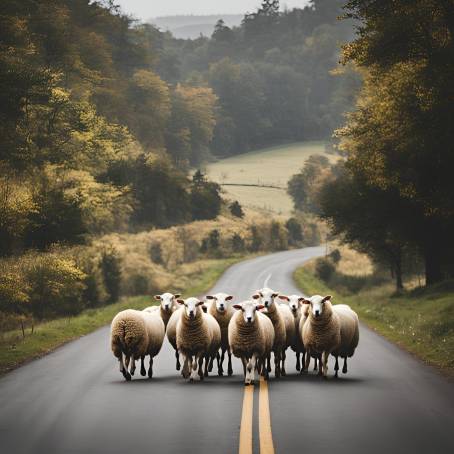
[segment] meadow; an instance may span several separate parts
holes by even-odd
[[[332,161],[337,160],[336,155],[326,153],[325,142],[302,142],[261,149],[225,159],[206,165],[205,171],[210,179],[222,185],[226,198],[238,200],[243,206],[267,210],[279,214],[290,215],[293,209],[292,201],[286,191],[288,180],[303,167],[305,162],[311,155],[318,154],[325,155]],[[240,186],[224,186],[234,184]]]

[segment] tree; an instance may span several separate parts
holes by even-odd
[[[242,207],[238,201],[233,201],[229,206],[230,211],[232,215],[239,218],[243,218],[244,217],[244,213]]]
[[[219,214],[221,209],[222,201],[220,194],[221,187],[216,183],[207,181],[204,175],[199,171],[194,174],[190,195],[190,203],[193,220],[215,219]]]
[[[286,223],[285,226],[287,230],[288,233],[289,243],[293,245],[297,245],[301,242],[303,241],[303,234],[301,225],[296,218],[289,218]]]
[[[120,294],[121,272],[120,259],[114,249],[105,249],[102,254],[100,263],[106,290],[109,296],[108,301],[110,303],[116,302],[119,298]]]

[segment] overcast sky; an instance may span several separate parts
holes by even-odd
[[[241,14],[254,11],[261,4],[261,0],[163,0],[115,0],[122,8],[125,13],[131,14],[137,18],[142,20],[160,16],[188,14],[200,15],[203,14]],[[304,6],[308,0],[282,0],[280,5],[291,8]]]

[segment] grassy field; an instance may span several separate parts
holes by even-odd
[[[454,378],[454,282],[447,282],[441,285],[426,289],[420,288],[395,296],[393,283],[366,286],[354,295],[345,291],[345,285],[341,289],[330,288],[315,276],[313,263],[298,269],[294,274],[295,282],[306,294],[332,294],[334,302],[349,304],[358,314],[361,320],[382,335],[414,354],[425,362],[436,367],[451,378]]]
[[[151,296],[125,298],[115,304],[99,308],[86,310],[76,317],[53,320],[35,326],[33,335],[27,330],[25,338],[22,337],[22,332],[18,331],[4,333],[0,341],[0,375],[17,367],[27,361],[42,356],[67,342],[87,334],[109,323],[119,311],[129,308],[142,309],[157,302]],[[209,290],[215,283],[226,269],[234,263],[240,261],[241,257],[236,259],[213,260],[210,266],[200,273],[192,277],[191,284],[182,289],[184,296],[199,295]]]
[[[288,216],[293,209],[292,202],[286,191],[287,183],[291,176],[297,173],[309,156],[315,154],[322,154],[333,160],[337,159],[335,155],[325,154],[325,144],[321,142],[302,142],[258,150],[221,160],[206,166],[206,171],[209,178],[221,184],[251,184],[280,187],[280,189],[272,188],[237,186],[223,186],[227,197],[239,201],[242,205],[254,208],[264,209]]]

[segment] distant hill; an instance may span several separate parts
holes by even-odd
[[[171,31],[176,38],[187,39],[194,39],[198,37],[202,34],[206,36],[211,36],[214,26],[219,19],[223,19],[226,24],[231,27],[240,25],[244,15],[232,15],[220,14],[218,15],[204,15],[200,16],[194,15],[170,16],[159,17],[150,19],[149,22],[163,30]]]

